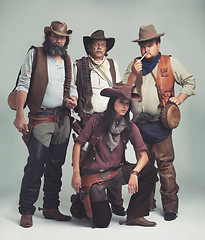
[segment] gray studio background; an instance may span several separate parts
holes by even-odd
[[[138,39],[138,29],[142,25],[154,24],[159,34],[165,32],[161,44],[161,53],[170,54],[180,60],[189,71],[195,75],[197,84],[196,95],[190,98],[180,106],[182,116],[180,125],[173,133],[176,158],[175,163],[178,184],[180,185],[180,198],[190,199],[192,203],[198,198],[205,198],[204,175],[205,162],[204,155],[204,140],[205,106],[204,93],[205,85],[204,68],[205,10],[205,0],[148,0],[144,1],[134,0],[106,0],[102,1],[88,0],[77,0],[73,1],[67,0],[37,0],[33,1],[27,0],[0,0],[0,34],[1,38],[0,47],[0,79],[1,83],[0,94],[1,109],[0,114],[0,130],[1,136],[0,153],[1,157],[0,164],[0,205],[2,209],[10,209],[17,214],[19,188],[23,174],[23,168],[26,163],[27,150],[21,139],[21,135],[12,124],[16,113],[7,106],[7,96],[14,86],[19,69],[24,60],[26,52],[31,45],[41,46],[44,35],[43,30],[45,26],[49,26],[52,20],[60,20],[66,22],[73,31],[68,51],[73,60],[82,57],[85,53],[82,41],[82,37],[89,34],[98,29],[104,29],[106,37],[116,37],[115,47],[109,53],[109,57],[114,58],[118,63],[122,77],[130,61],[140,54],[138,45],[130,41]],[[69,197],[74,192],[71,188],[70,184],[72,172],[71,163],[71,154],[73,142],[71,138],[68,150],[66,162],[63,169],[63,184],[61,198],[65,209],[70,206]],[[127,159],[133,161],[133,150],[129,146],[127,152]],[[128,192],[123,190],[125,199],[128,199]],[[41,194],[37,206],[42,204]],[[161,207],[160,199],[157,204]],[[205,212],[203,207],[201,214]],[[176,87],[177,93],[180,88]],[[194,210],[192,205],[190,211]]]

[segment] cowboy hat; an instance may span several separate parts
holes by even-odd
[[[112,88],[107,88],[103,89],[100,93],[101,96],[112,97],[121,97],[126,98],[130,100],[139,100],[140,98],[140,96],[138,94],[134,93],[132,93],[132,87],[129,85],[121,82],[119,83],[114,84]]]
[[[44,29],[44,33],[48,32],[52,32],[60,36],[68,36],[72,34],[72,30],[67,30],[67,26],[66,23],[59,21],[53,21],[50,26],[45,27]]]
[[[141,26],[139,32],[139,39],[131,41],[134,42],[141,42],[154,39],[160,37],[164,35],[166,33],[157,34],[157,32],[154,26],[154,25],[151,24],[147,26]]]
[[[107,52],[112,49],[112,46],[113,48],[115,42],[115,38],[106,38],[104,35],[104,31],[102,30],[97,30],[90,35],[92,36],[85,36],[83,37],[83,41],[86,53],[89,54],[88,44],[89,46],[92,42],[92,40],[106,40],[106,44]]]

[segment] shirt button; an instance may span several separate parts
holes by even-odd
[[[111,162],[107,162],[108,166],[110,163]]]

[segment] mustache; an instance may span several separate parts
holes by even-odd
[[[100,49],[98,49],[97,48],[96,53],[101,52],[102,53],[104,52]]]

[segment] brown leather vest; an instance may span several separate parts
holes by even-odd
[[[173,73],[171,66],[170,60],[170,56],[168,55],[162,55],[158,63],[158,66],[157,77],[156,79],[152,72],[152,75],[156,82],[156,86],[157,88],[160,101],[163,106],[169,102],[169,98],[174,96],[174,85],[175,81]]]
[[[47,55],[43,47],[38,47],[38,54],[36,68],[34,73],[28,96],[28,106],[32,114],[36,114],[39,110],[41,107],[41,106],[44,96],[47,87],[48,81],[47,62]]]
[[[47,60],[47,55],[43,47],[37,47],[38,51],[36,67],[35,69],[29,91],[27,103],[31,113],[35,114],[40,110],[48,83],[48,79]],[[67,74],[67,81],[65,78],[66,84],[66,91],[70,93],[71,70],[70,61],[70,58],[67,54],[67,56],[65,60],[66,62],[65,69],[68,73]],[[65,87],[64,89],[64,95],[65,93]],[[68,69],[66,68],[70,68],[70,69]]]

